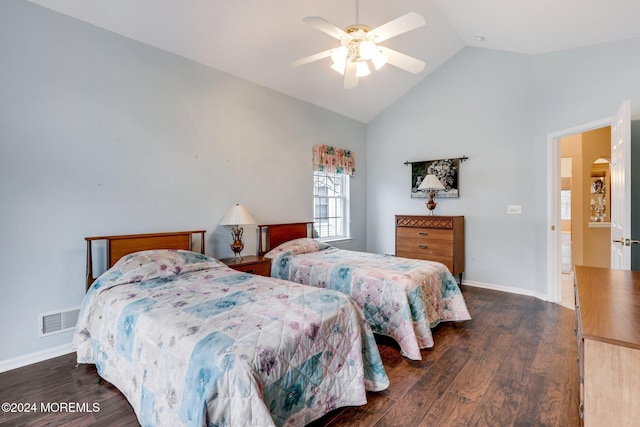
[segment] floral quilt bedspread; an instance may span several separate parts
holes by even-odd
[[[129,400],[142,426],[243,426],[304,425],[339,407],[366,404],[366,390],[380,391],[389,385],[371,330],[360,309],[341,293],[238,272],[213,259],[189,251],[146,251],[126,256],[94,282],[85,298],[74,338],[79,363],[94,363],[101,377],[115,385]]]
[[[404,356],[416,360],[421,360],[420,349],[434,346],[431,328],[444,321],[462,321],[471,319],[464,299],[455,279],[445,265],[441,263],[338,249],[332,246],[313,239],[296,239],[282,244],[264,255],[272,259],[271,276],[317,287],[334,289],[349,295],[363,310],[374,333],[389,336],[397,341]]]

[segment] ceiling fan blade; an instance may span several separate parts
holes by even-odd
[[[374,42],[378,43],[403,33],[407,32],[425,25],[426,22],[423,16],[415,12],[411,12],[404,15],[378,27],[368,32],[368,34],[376,37]]]
[[[356,75],[357,64],[348,60],[346,67],[344,75],[344,88],[349,89],[357,87],[359,82],[359,79]]]
[[[313,16],[304,18],[303,21],[309,24],[331,36],[337,39],[341,39],[343,37],[348,37],[347,33],[333,24],[320,17]]]
[[[290,67],[296,67],[318,60],[323,59],[330,56],[333,49],[329,49],[303,58],[297,60],[290,63],[289,64]]]
[[[388,57],[388,63],[404,70],[415,74],[421,72],[425,66],[425,62],[410,56],[404,54],[394,50],[382,46],[378,46],[382,53]]]

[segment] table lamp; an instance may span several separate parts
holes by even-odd
[[[238,204],[236,204],[227,211],[219,225],[232,226],[231,233],[233,241],[230,245],[231,248],[234,253],[234,264],[238,258],[242,261],[241,253],[244,247],[244,243],[242,242],[243,228],[239,225],[245,225],[256,224],[255,220],[254,220],[245,208]]]
[[[434,211],[437,204],[434,200],[439,190],[444,190],[445,188],[441,182],[436,175],[430,174],[425,176],[418,188],[418,190],[424,190],[429,196],[429,200],[426,204],[427,208],[429,209],[430,215],[435,215]]]

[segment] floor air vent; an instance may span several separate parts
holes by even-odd
[[[75,328],[78,318],[80,310],[79,308],[73,308],[65,311],[42,314],[40,317],[40,336],[44,336],[69,330]]]

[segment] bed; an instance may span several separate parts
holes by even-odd
[[[137,240],[135,252],[122,254],[119,260],[105,264],[109,268],[92,283],[83,302],[73,342],[79,363],[95,363],[98,375],[114,385],[125,395],[143,426],[192,426],[227,425],[240,426],[304,425],[339,407],[366,404],[366,391],[381,391],[389,385],[371,330],[360,309],[341,293],[236,271],[217,260],[191,250],[191,241],[182,237],[181,243],[175,243],[172,233],[163,233],[162,240],[169,239],[172,249],[162,249],[169,243],[154,241],[158,235],[131,235]],[[114,253],[130,242],[128,238],[103,236]],[[92,276],[88,254],[88,277]],[[88,243],[99,239],[87,238]]]
[[[317,287],[334,289],[349,295],[363,311],[374,333],[391,337],[399,344],[402,355],[413,360],[421,360],[420,349],[433,347],[434,343],[431,329],[442,322],[471,320],[462,294],[454,277],[443,263],[418,260],[339,249],[310,237],[312,223],[300,223],[259,225],[259,248],[262,255],[272,260],[271,276]]]

